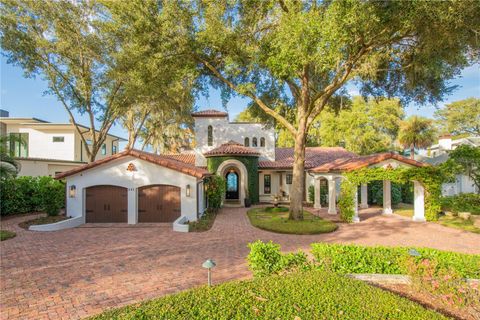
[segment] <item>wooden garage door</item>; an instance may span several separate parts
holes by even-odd
[[[105,223],[128,222],[128,205],[127,188],[107,185],[102,185],[98,186],[93,186],[86,189],[86,223]]]
[[[139,188],[138,193],[138,222],[172,222],[179,218],[181,213],[180,196],[180,188],[178,187],[167,185],[152,185]]]

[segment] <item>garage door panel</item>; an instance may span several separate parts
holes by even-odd
[[[86,189],[86,223],[126,223],[128,220],[128,192],[126,188],[116,186],[104,185],[99,186],[93,186]]]
[[[175,186],[165,185],[152,185],[139,188],[138,193],[138,222],[173,222],[181,215],[180,204],[180,188]]]

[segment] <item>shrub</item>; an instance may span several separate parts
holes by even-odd
[[[444,197],[441,198],[441,206],[443,211],[451,211],[456,213],[461,212],[470,212],[476,215],[480,215],[480,194],[466,193],[462,193],[457,195]]]
[[[400,185],[396,183],[391,183],[391,203],[392,205],[396,205],[401,202],[402,202],[402,190]],[[375,192],[373,195],[373,203],[380,205],[383,205],[383,185],[381,185],[380,188],[376,188]]]
[[[309,202],[312,202],[312,204],[315,200],[315,187],[312,185],[311,184],[308,188],[308,196]]]
[[[404,247],[368,247],[352,245],[314,243],[312,246],[312,253],[320,268],[329,269],[341,273],[370,273],[393,274],[407,274],[408,270],[406,261],[411,258],[409,254],[410,248]],[[470,278],[480,278],[480,255],[474,255],[443,251],[426,248],[416,248],[421,255],[414,260],[419,263],[426,258],[436,263],[436,272],[439,273],[451,269],[456,270],[460,276]]]
[[[243,319],[400,319],[422,319],[427,320],[446,319],[445,317],[414,302],[357,280],[327,272],[312,271],[296,273],[279,276],[273,276],[238,282],[230,282],[212,287],[202,287],[108,311],[94,317],[91,319]]]
[[[287,271],[301,267],[307,267],[307,260],[306,255],[302,252],[282,254],[280,245],[272,242],[265,243],[258,239],[257,241],[247,244],[251,251],[247,257],[248,264],[255,277],[262,277]]]
[[[36,177],[25,176],[17,178],[1,180],[1,197],[0,201],[1,215],[5,215],[41,211],[45,211],[49,214],[57,215],[59,211],[65,204],[65,196],[64,183],[56,180],[50,177]]]
[[[226,183],[225,179],[217,175],[212,175],[214,176],[209,177],[206,183],[206,191],[208,210],[215,212],[221,207],[222,199],[225,192],[226,187]]]

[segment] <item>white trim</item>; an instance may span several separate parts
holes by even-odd
[[[83,217],[79,216],[80,217],[70,218],[65,220],[59,221],[55,223],[38,225],[31,225],[29,228],[30,231],[37,231],[46,232],[55,231],[72,228],[77,227],[85,223]]]

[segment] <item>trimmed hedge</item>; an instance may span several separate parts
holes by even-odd
[[[360,281],[327,272],[317,271],[309,271],[279,276],[274,276],[239,282],[231,282],[212,287],[202,287],[134,305],[108,311],[91,319],[277,319],[427,319],[447,319],[441,315],[405,298],[369,285]]]
[[[11,179],[1,180],[0,208],[2,216],[6,215],[41,211],[45,211],[50,215],[54,215],[58,214],[60,209],[65,206],[65,187],[64,183],[47,176],[39,177],[24,176]]]
[[[408,274],[406,260],[410,258],[409,251],[412,248],[404,247],[384,247],[380,246],[370,247],[351,245],[313,243],[311,246],[313,255],[320,268],[328,269],[340,273],[369,273],[392,274]],[[425,258],[437,263],[437,273],[441,271],[443,272],[452,269],[456,271],[458,275],[467,278],[480,278],[480,255],[466,254],[438,250],[427,248],[415,248],[421,255],[415,258],[419,263]]]
[[[469,212],[476,215],[480,215],[480,194],[466,193],[462,193],[457,195],[451,196],[441,197],[441,204],[442,210],[447,211],[451,211],[456,213],[461,212]]]

